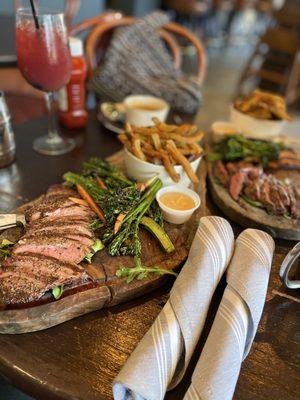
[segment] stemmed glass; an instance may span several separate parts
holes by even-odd
[[[16,44],[19,69],[26,80],[34,87],[46,93],[46,97],[48,109],[49,121],[48,135],[35,139],[33,146],[36,151],[43,154],[52,155],[58,155],[66,153],[70,151],[75,147],[75,143],[73,139],[67,139],[60,136],[57,129],[54,92],[65,86],[69,82],[71,74],[71,58],[69,50],[67,32],[64,21],[64,17],[62,13],[51,12],[40,9],[37,14],[38,22],[38,29],[30,8],[22,8],[17,10],[16,19]]]

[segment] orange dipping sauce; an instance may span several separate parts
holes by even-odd
[[[159,199],[162,204],[169,208],[177,210],[184,211],[189,210],[195,207],[195,203],[193,199],[188,195],[184,193],[180,192],[168,192],[164,194],[159,198]]]

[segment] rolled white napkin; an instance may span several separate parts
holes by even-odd
[[[175,386],[181,379],[190,360],[203,328],[212,296],[230,260],[234,245],[234,238],[231,226],[225,219],[218,217],[203,217],[200,221],[188,258],[173,286],[168,301],[150,329],[131,355],[113,383],[114,400],[158,400],[163,399],[167,390]]]
[[[232,399],[242,362],[250,350],[264,306],[274,248],[274,241],[267,233],[252,229],[247,229],[241,233],[237,239],[233,256],[227,271],[227,285],[210,332],[193,374],[191,384],[183,400],[227,400]]]

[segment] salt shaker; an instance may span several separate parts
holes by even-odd
[[[15,144],[14,133],[12,129],[11,122],[11,118],[6,102],[4,94],[1,90],[0,92],[0,168],[6,166],[10,164],[14,161],[15,157]]]

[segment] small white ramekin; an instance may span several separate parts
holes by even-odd
[[[181,185],[174,185],[172,186],[168,186],[163,188],[158,191],[156,195],[156,199],[161,209],[164,219],[168,222],[175,224],[182,224],[188,221],[192,215],[195,210],[200,206],[201,202],[199,195],[196,192]],[[160,197],[164,194],[169,192],[180,192],[185,194],[191,197],[194,201],[195,205],[192,209],[186,210],[177,210],[170,208],[166,206],[160,201]]]

